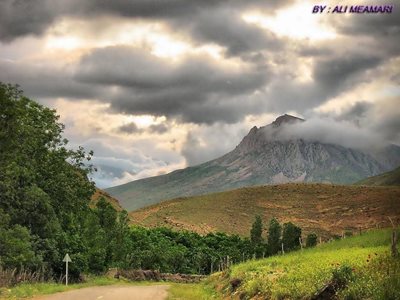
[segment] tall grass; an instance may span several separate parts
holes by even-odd
[[[21,269],[22,270],[12,269],[3,269],[0,265],[0,288],[3,287],[7,287],[15,285],[21,283],[34,283],[43,282],[49,278],[46,277],[48,277],[44,271],[33,271]]]
[[[391,257],[389,253],[390,237],[390,230],[381,230],[365,233],[363,235],[330,242],[317,247],[275,256],[266,259],[247,262],[233,266],[228,272],[217,274],[212,277],[215,283],[222,282],[220,289],[226,296],[232,294],[238,298],[248,299],[254,297],[273,299],[309,299],[319,291],[323,286],[331,281],[333,274],[343,267],[348,267],[351,271],[352,275],[345,289],[341,290],[338,296],[344,299],[362,299],[366,298],[377,299],[384,299],[385,295],[394,296],[386,299],[400,299],[400,261]],[[237,289],[232,288],[232,281],[241,282]],[[356,298],[362,292],[363,297]]]

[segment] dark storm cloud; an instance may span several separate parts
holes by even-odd
[[[357,35],[361,34],[369,36],[373,35],[376,36],[391,37],[394,35],[400,35],[400,10],[395,6],[391,14],[368,14],[358,15],[356,14],[349,18],[336,19],[334,24],[336,25],[336,29],[345,34],[352,35]]]
[[[356,102],[356,103],[352,105],[349,109],[346,110],[336,119],[341,120],[352,121],[358,124],[361,119],[366,118],[373,107],[373,104],[369,102]]]
[[[351,18],[335,18],[331,20],[331,25],[340,33],[348,36],[352,38],[356,41],[362,37],[367,37],[370,41],[364,45],[360,44],[357,46],[362,47],[368,47],[368,51],[379,53],[387,59],[392,56],[396,56],[400,54],[400,43],[398,42],[400,39],[400,9],[395,4],[392,13],[388,14],[368,14],[352,15]],[[366,5],[376,5],[376,3],[371,1],[364,1]]]
[[[76,0],[62,1],[40,0],[23,1],[17,0],[3,0],[0,4],[0,40],[7,41],[26,35],[40,35],[59,18],[66,16],[70,16],[82,18],[102,16],[114,16],[128,18],[162,20],[166,22],[176,31],[185,32],[200,42],[213,42],[227,48],[228,55],[236,55],[248,51],[255,51],[268,47],[272,50],[281,48],[279,41],[270,33],[248,24],[241,20],[240,15],[244,10],[256,7],[257,9],[264,8],[267,12],[271,12],[277,7],[287,5],[292,0],[280,1],[255,1],[233,0],[228,1],[218,0],[169,0],[165,1],[153,0],[137,0],[133,1],[117,0],[112,1],[106,0],[97,0],[81,1]]]
[[[235,56],[244,53],[261,51],[265,49],[272,51],[281,50],[284,43],[268,30],[259,28],[247,23],[241,19],[239,12],[228,9],[221,9],[219,10],[207,11],[200,14],[189,25],[191,35],[196,41],[209,42],[214,42],[227,48],[227,54]]]
[[[135,133],[139,133],[143,131],[137,127],[136,123],[132,122],[131,123],[125,124],[119,127],[118,130],[120,132],[130,134]]]
[[[117,128],[117,131],[122,133],[131,134],[138,134],[146,132],[160,134],[166,133],[168,131],[168,127],[164,124],[163,123],[150,125],[148,128],[139,128],[136,124],[135,122],[130,122],[132,123],[125,124]]]
[[[301,82],[293,80],[290,73],[285,73],[277,75],[274,81],[269,87],[267,94],[267,98],[271,101],[266,105],[272,110],[279,113],[283,113],[289,110],[294,110],[304,113],[306,111],[322,104],[328,100],[337,96],[341,93],[345,92],[370,79],[365,75],[367,71],[371,70],[380,65],[384,58],[374,55],[361,54],[354,52],[348,53],[333,53],[327,56],[323,56],[315,58],[312,73],[313,81]]]
[[[232,122],[245,115],[248,110],[236,99],[252,93],[266,84],[269,71],[264,68],[243,67],[238,70],[226,69],[207,59],[199,57],[187,57],[183,62],[172,64],[143,51],[129,47],[109,47],[96,50],[82,59],[75,77],[77,81],[89,84],[114,87],[110,97],[103,100],[111,102],[112,109],[125,113],[134,114],[148,114],[180,117],[186,121],[210,123],[221,120]]]
[[[0,59],[0,81],[14,84],[18,83],[26,93],[30,97],[42,99],[47,98],[54,98],[65,97],[71,99],[93,99],[100,95],[104,95],[106,92],[100,86],[98,89],[94,89],[90,86],[80,82],[76,81],[72,78],[73,71],[70,67],[60,66],[53,64],[48,64],[44,63],[40,64],[21,62],[16,62]]]
[[[373,55],[361,55],[358,53],[347,53],[345,54],[340,54],[340,56],[326,59],[316,60],[316,65],[314,69],[313,76],[317,83],[324,88],[332,91],[340,88],[361,73],[369,69],[376,67],[384,59]]]
[[[168,127],[165,124],[161,123],[159,124],[154,124],[150,126],[149,126],[148,130],[152,133],[156,133],[161,134],[166,133],[168,131]]]
[[[53,21],[54,21],[58,14],[58,9],[55,3],[57,1],[37,0],[22,1],[20,0],[4,0],[0,2],[0,40],[5,41],[10,41],[18,37],[26,35],[37,35],[42,34]]]

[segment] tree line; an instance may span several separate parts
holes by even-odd
[[[272,218],[269,222],[267,234],[267,237],[264,241],[262,237],[263,231],[263,224],[261,216],[256,216],[250,232],[251,243],[253,247],[255,256],[258,258],[287,252],[300,249],[304,246],[307,247],[313,247],[317,245],[317,236],[314,232],[308,234],[304,243],[302,239],[302,231],[300,227],[290,222],[285,223],[281,225],[276,218]]]
[[[129,225],[129,218],[126,211],[118,212],[102,197],[94,207],[89,206],[95,187],[89,176],[94,169],[89,163],[93,152],[86,152],[80,147],[76,150],[71,149],[63,135],[64,127],[55,111],[25,97],[19,87],[0,83],[0,269],[25,269],[42,272],[48,278],[56,278],[64,272],[62,260],[65,254],[69,253],[73,261],[70,265],[70,274],[76,278],[82,273],[102,273],[110,267],[128,268],[155,269],[162,272],[207,274],[226,267],[231,263],[278,253],[283,242],[285,251],[296,249],[300,244],[296,240],[301,233],[301,229],[290,223],[285,223],[282,228],[276,219],[270,220],[267,241],[262,240],[262,222],[260,217],[256,218],[251,230],[250,238],[220,233],[211,233],[204,236],[188,231],[177,232],[167,228],[158,228],[150,229]],[[316,235],[315,242],[307,242],[308,246],[316,243]]]

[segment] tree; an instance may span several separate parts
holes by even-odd
[[[297,226],[290,222],[283,224],[282,241],[285,251],[289,251],[300,248],[301,228]]]
[[[306,242],[306,247],[313,247],[317,245],[317,235],[315,233],[311,233],[307,235]]]
[[[120,212],[119,211],[118,215],[115,233],[115,240],[113,253],[114,253],[113,261],[115,262],[118,267],[126,268],[129,264],[128,259],[129,252],[131,247],[133,247],[129,238],[129,217],[127,212],[128,211],[124,210]]]
[[[22,255],[25,267],[37,268],[41,267],[61,273],[60,261],[65,253],[70,250],[79,252],[87,247],[86,242],[82,237],[84,229],[85,220],[90,210],[88,205],[94,190],[94,184],[87,178],[92,169],[87,163],[93,153],[86,153],[81,147],[74,151],[67,147],[68,141],[62,137],[64,125],[58,122],[59,117],[54,110],[45,107],[25,97],[19,87],[0,83],[0,208],[7,213],[9,221],[7,232],[14,232],[22,242],[18,244],[15,239],[8,239],[6,250],[18,246]],[[6,268],[14,266],[11,258],[0,262]],[[83,262],[77,272],[84,270],[87,262]],[[43,257],[41,265],[37,265],[38,261],[34,257]],[[77,258],[83,254],[69,252]],[[29,263],[25,258],[32,259],[36,264]],[[24,255],[33,250],[34,255]],[[3,236],[9,236],[6,232]]]
[[[268,232],[268,252],[271,256],[279,252],[281,248],[281,232],[282,230],[281,226],[277,220],[277,219],[274,218],[270,220]]]
[[[253,224],[250,232],[250,239],[253,244],[254,245],[258,245],[262,243],[262,221],[261,216],[257,215]]]
[[[103,247],[106,253],[104,262],[105,266],[109,266],[113,262],[114,250],[116,246],[118,247],[121,245],[116,245],[116,241],[115,241],[117,229],[117,219],[118,215],[116,211],[110,203],[106,201],[104,197],[101,197],[96,205],[96,211],[98,218],[100,226],[104,233],[104,243]]]
[[[32,238],[27,228],[19,225],[9,226],[10,217],[0,208],[0,265],[6,266],[8,268],[16,268],[20,269],[23,267],[29,268],[34,267],[41,263],[40,258],[35,255],[31,239]]]

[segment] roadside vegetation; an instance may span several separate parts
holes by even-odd
[[[28,298],[39,295],[53,294],[55,293],[93,286],[99,286],[117,284],[129,284],[121,280],[110,278],[103,276],[93,276],[89,277],[85,283],[79,283],[71,284],[67,286],[65,284],[52,282],[30,283],[22,283],[12,287],[7,287],[0,288],[0,299],[15,299]]]
[[[330,242],[313,248],[296,251],[285,255],[277,255],[264,259],[247,262],[233,266],[228,270],[212,275],[210,280],[215,288],[225,295],[233,295],[234,299],[308,299],[323,292],[323,288],[331,288],[339,299],[400,299],[400,259],[392,257],[389,250],[391,234],[391,230],[378,230],[366,233],[362,235]]]

